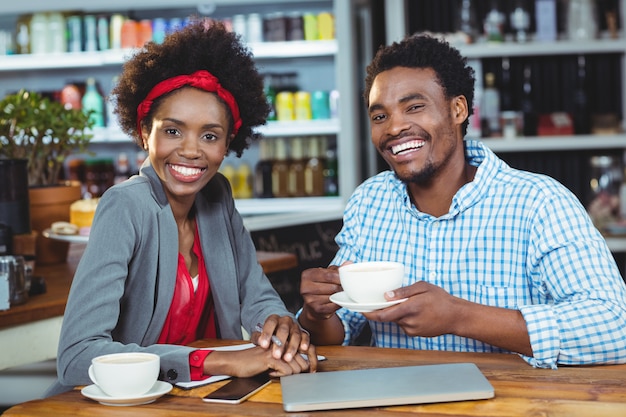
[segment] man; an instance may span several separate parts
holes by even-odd
[[[516,352],[533,366],[556,368],[557,364],[626,363],[626,288],[608,248],[576,197],[559,183],[549,177],[512,169],[478,141],[464,140],[474,97],[474,73],[460,53],[445,42],[427,36],[415,36],[381,49],[368,67],[364,95],[370,118],[372,142],[393,171],[382,172],[359,185],[346,206],[343,227],[336,239],[340,249],[329,267],[303,271],[301,288],[304,304],[298,320],[311,334],[312,341],[317,345],[351,343],[369,322],[373,345],[387,347],[488,352]],[[408,299],[402,303],[369,313],[354,313],[331,302],[329,296],[341,290],[337,269],[343,263],[375,260],[399,261],[406,265],[405,286],[386,294],[386,300]]]

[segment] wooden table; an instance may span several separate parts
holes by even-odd
[[[205,404],[199,398],[222,385],[222,382],[186,391],[175,388],[172,392],[150,404],[131,407],[115,407],[105,406],[84,397],[76,390],[43,400],[35,400],[17,405],[5,412],[2,417],[28,416],[33,417],[64,416],[153,416],[157,417],[230,416],[353,416],[405,416],[407,412],[421,415],[440,416],[507,416],[557,416],[570,417],[583,416],[626,417],[626,365],[571,367],[562,367],[557,370],[532,368],[516,355],[504,354],[445,352],[363,347],[318,346],[318,353],[326,356],[327,360],[319,364],[319,372],[338,370],[461,362],[472,362],[476,364],[495,388],[495,398],[485,400],[344,410],[288,413],[282,409],[280,383],[276,381],[240,405]],[[197,346],[216,346],[221,341],[207,340],[194,343]]]
[[[70,249],[66,263],[36,267],[33,274],[45,277],[47,289],[45,294],[33,296],[25,303],[0,312],[0,369],[55,358],[64,310],[74,273],[85,247],[85,243],[71,243]],[[266,274],[287,270],[296,267],[298,263],[297,256],[291,253],[281,252],[264,252],[258,251],[257,257]]]

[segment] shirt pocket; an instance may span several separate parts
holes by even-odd
[[[475,288],[474,299],[472,301],[484,305],[514,309],[521,305],[527,304],[523,293],[523,289],[509,286],[499,286],[479,284]]]

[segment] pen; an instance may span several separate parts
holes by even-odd
[[[277,346],[280,347],[282,346],[282,342],[280,340],[276,335],[272,335],[271,338],[272,342]],[[257,323],[255,327],[255,330],[258,332],[262,332],[262,327],[260,323]]]

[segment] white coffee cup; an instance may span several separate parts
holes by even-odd
[[[402,286],[405,273],[403,264],[397,262],[375,261],[342,265],[339,269],[340,281],[344,291],[354,301],[360,303],[379,303],[387,301],[384,297],[385,292],[396,289]]]
[[[156,354],[141,352],[125,352],[104,355],[93,358],[88,371],[90,379],[106,394],[112,397],[134,397],[142,395],[146,393],[153,387],[157,380],[160,368],[160,357]]]

